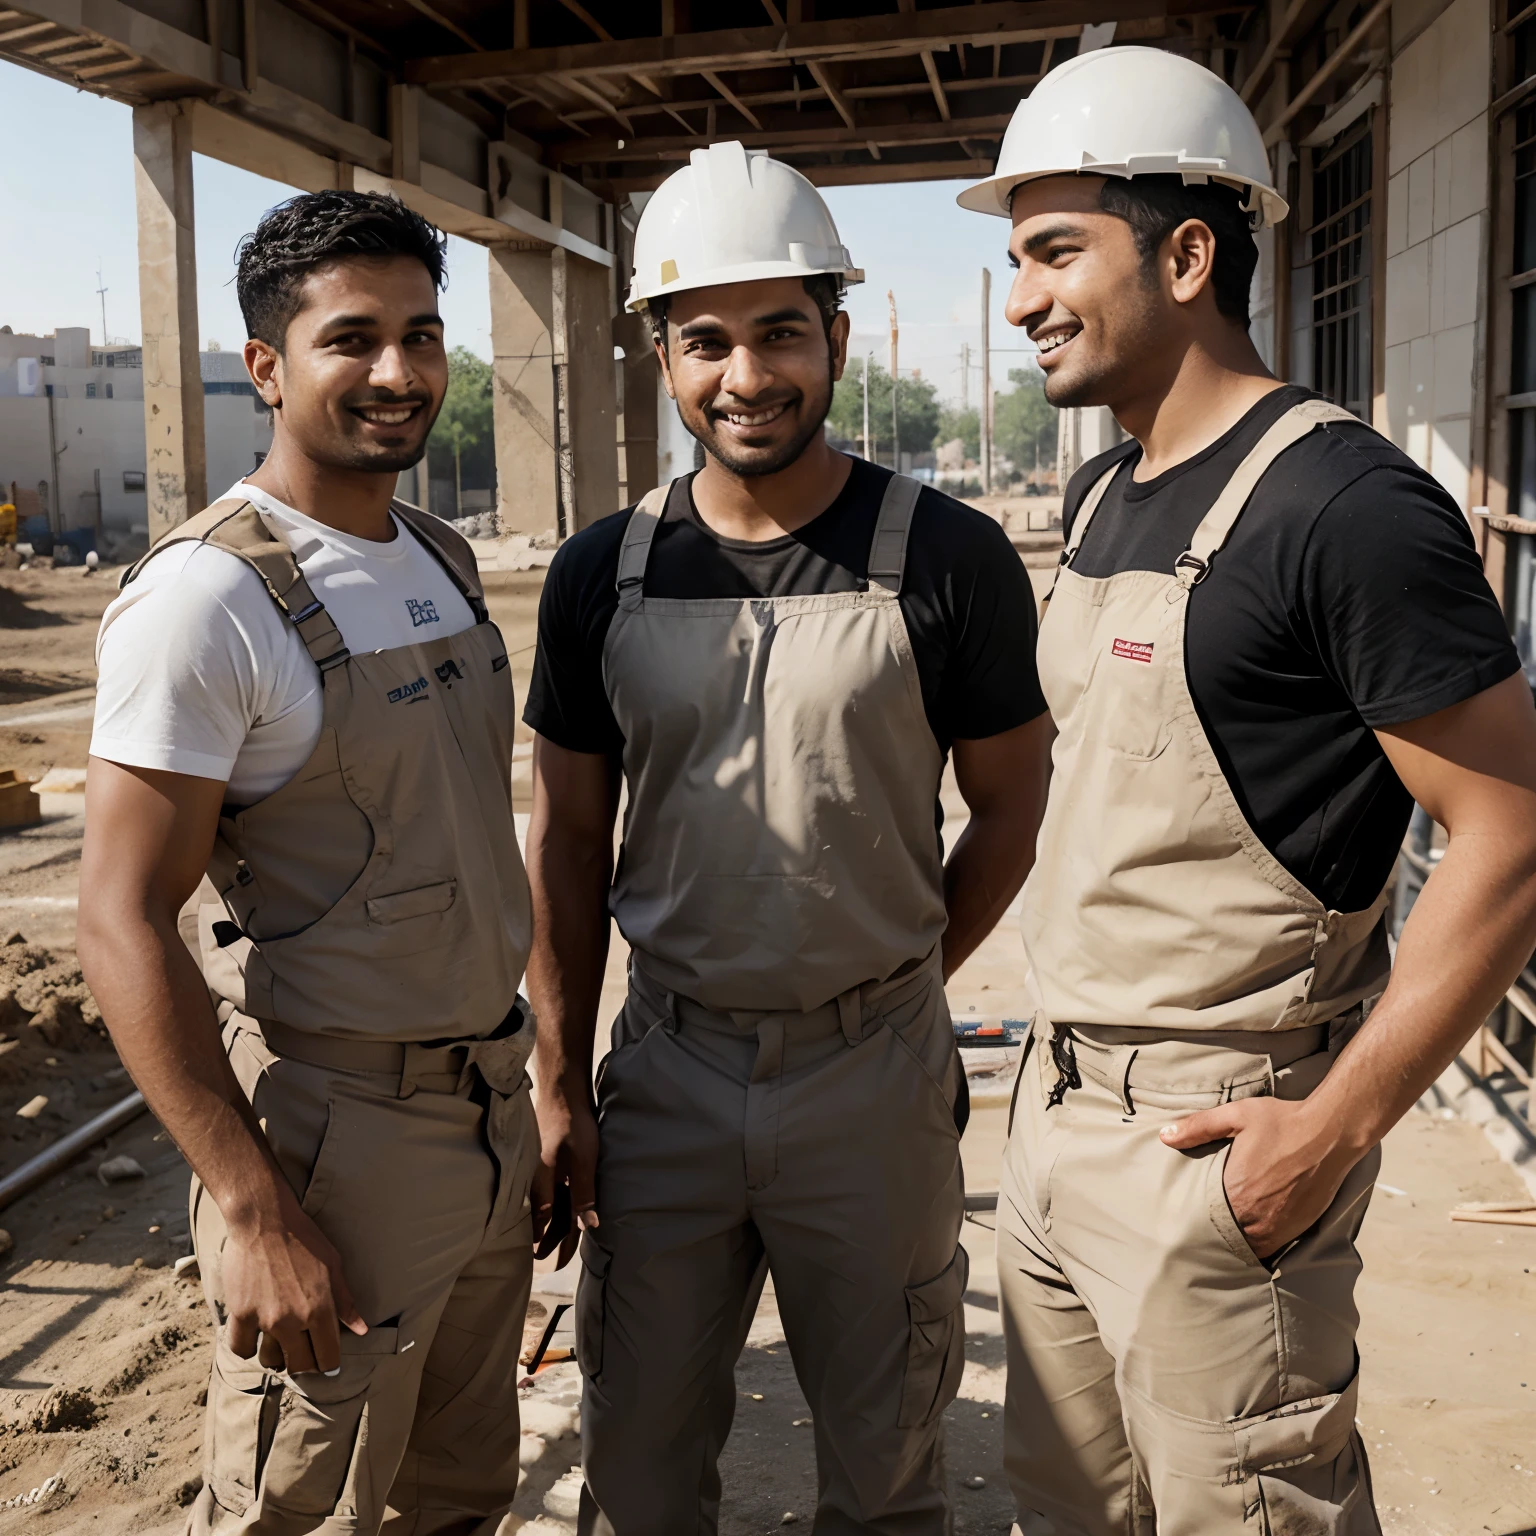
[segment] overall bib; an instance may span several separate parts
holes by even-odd
[[[1237,469],[1171,572],[1131,571],[1095,580],[1071,566],[1113,467],[1085,500],[1040,629],[1040,676],[1059,733],[1038,861],[1024,889],[1022,924],[1040,1007],[1016,1093],[999,1208],[999,1273],[1009,1364],[1004,1457],[1026,1531],[1067,1536],[1217,1536],[1221,1533],[1376,1533],[1364,1448],[1355,1430],[1357,1238],[1380,1156],[1363,1158],[1318,1224],[1274,1258],[1257,1259],[1233,1217],[1222,1183],[1229,1142],[1181,1153],[1161,1144],[1157,1131],[1176,1116],[1258,1094],[1300,1099],[1315,1089],[1389,975],[1383,896],[1362,912],[1331,912],[1276,861],[1248,825],[1200,721],[1186,678],[1185,629],[1190,591],[1206,576],[1259,480],[1286,448],[1327,421],[1355,419],[1323,402],[1304,402],[1280,418]]]
[[[618,565],[619,608],[605,642],[605,684],[624,737],[629,801],[612,911],[632,950],[630,991],[599,1074],[598,1228],[584,1235],[577,1312],[586,1481],[579,1530],[621,1536],[667,1536],[718,1529],[718,1459],[735,1411],[734,1370],[769,1269],[798,1377],[813,1410],[820,1485],[816,1533],[934,1533],[948,1530],[939,1416],[956,1393],[963,1364],[966,1256],[958,1245],[963,1197],[958,1148],[963,1082],[938,965],[945,913],[935,807],[943,758],[928,722],[898,596],[917,484],[895,477],[880,508],[865,591],[775,598],[679,600],[645,597],[644,570],[667,490],[653,491],[633,514]]]
[[[249,503],[229,500],[182,524],[144,559],[177,542],[197,539],[244,559],[297,630],[323,678],[323,730],[309,760],[287,784],[250,807],[225,806],[200,900],[198,937],[232,1067],[303,1207],[335,1246],[369,1333],[342,1332],[340,1374],[276,1374],[233,1354],[224,1339],[223,1218],[194,1178],[191,1196],[193,1237],[207,1296],[220,1328],[206,1408],[203,1486],[189,1515],[192,1534],[392,1531],[411,1536],[493,1531],[517,1489],[519,1436],[515,1375],[532,1269],[528,1186],[539,1152],[525,1069],[534,1023],[516,995],[530,940],[529,898],[510,803],[510,767],[515,708],[504,643],[487,614],[469,547],[439,520],[397,504],[395,516],[440,559],[478,620],[459,635],[353,656],[280,536]]]

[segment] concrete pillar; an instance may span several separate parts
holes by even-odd
[[[564,537],[619,509],[616,388],[611,294],[612,274],[609,268],[556,247],[552,254],[554,351],[562,518],[561,532]]]
[[[622,408],[619,431],[620,504],[631,505],[658,483],[658,369],[649,326],[644,316],[625,312],[613,320],[614,343],[625,351],[620,366]]]
[[[134,107],[133,126],[138,233],[149,538],[154,541],[207,504],[204,400],[199,362],[190,118],[175,101]]]
[[[553,326],[553,271],[548,249],[518,250],[504,245],[489,248],[489,287],[493,360],[493,415],[499,515],[502,532],[523,534],[564,533],[559,514]]]

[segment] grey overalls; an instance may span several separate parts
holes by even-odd
[[[656,1536],[716,1530],[720,1493],[716,1461],[733,1419],[735,1365],[769,1268],[797,1374],[813,1409],[820,1482],[819,1531],[930,1533],[947,1531],[939,1416],[957,1390],[964,1357],[962,1191],[955,1108],[963,1083],[939,971],[938,944],[945,924],[935,807],[943,756],[928,724],[898,596],[917,484],[896,477],[880,508],[865,591],[758,599],[671,600],[645,596],[644,569],[668,490],[652,491],[631,518],[618,565],[619,606],[605,642],[605,685],[623,735],[629,802],[611,908],[632,949],[631,988],[599,1076],[598,1230],[584,1236],[577,1310],[586,1478],[581,1531]]]
[[[1085,578],[1071,564],[1115,468],[1094,486],[1079,516],[1040,630],[1040,676],[1059,734],[1038,860],[1025,886],[1022,925],[1040,1003],[1031,1052],[1021,1071],[999,1205],[999,1274],[1010,1363],[1004,1453],[1016,1501],[1059,1536],[1219,1536],[1240,1532],[1376,1533],[1363,1446],[1355,1429],[1357,1236],[1380,1160],[1375,1152],[1355,1167],[1321,1222],[1273,1260],[1259,1261],[1236,1223],[1223,1190],[1227,1143],[1184,1154],[1161,1144],[1158,1129],[1181,1114],[1258,1094],[1302,1099],[1318,1084],[1389,974],[1382,897],[1359,913],[1330,912],[1272,857],[1247,823],[1201,724],[1185,673],[1188,595],[1213,564],[1261,476],[1286,473],[1282,452],[1324,422],[1356,418],[1318,401],[1287,411],[1238,468],[1173,569]]]
[[[529,898],[509,799],[514,700],[503,640],[487,616],[470,548],[440,520],[398,504],[395,515],[442,562],[479,621],[460,635],[353,656],[279,535],[248,502],[224,501],[177,528],[144,559],[175,543],[198,539],[247,561],[297,630],[323,677],[323,729],[307,765],[268,798],[222,813],[199,916],[205,976],[216,999],[232,1066],[304,1208],[340,1252],[345,1276],[370,1331],[360,1338],[343,1329],[340,1375],[277,1375],[231,1353],[220,1330],[207,1400],[204,1485],[191,1510],[190,1532],[391,1531],[413,1536],[492,1531],[517,1489],[519,1436],[515,1375],[532,1268],[528,1186],[539,1148],[524,1070],[534,1031],[516,998],[530,940]],[[222,1217],[194,1179],[191,1198],[194,1241],[209,1302],[222,1324]]]

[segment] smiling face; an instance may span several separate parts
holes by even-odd
[[[1102,177],[1054,176],[1023,183],[1013,192],[1010,258],[1017,268],[1005,310],[1009,322],[1024,329],[1039,348],[1046,398],[1056,407],[1108,405],[1142,390],[1170,359],[1170,328],[1178,324],[1178,304],[1144,263],[1129,223],[1099,207]]]
[[[263,399],[274,408],[275,426],[302,455],[323,468],[395,474],[419,462],[446,391],[448,371],[435,287],[424,263],[411,256],[354,256],[328,263],[307,274],[300,291],[300,306],[288,325],[281,350],[255,338],[245,344],[245,361]]]
[[[849,324],[846,314],[835,315],[829,333],[818,304],[796,277],[687,290],[672,296],[667,313],[667,347],[657,346],[668,393],[676,400],[684,426],[727,471],[745,478],[774,474],[794,463],[818,434],[830,408],[833,385],[843,372]]]

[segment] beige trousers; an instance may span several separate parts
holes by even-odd
[[[926,969],[900,982],[862,989],[810,1013],[718,1014],[666,994],[636,969],[599,1087],[601,1145],[596,1196],[601,1226],[584,1236],[577,1310],[578,1353],[583,1375],[584,1492],[578,1529],[586,1536],[702,1536],[717,1530],[721,1486],[716,1463],[734,1417],[734,1370],[769,1270],[798,1379],[812,1408],[819,1477],[818,1536],[939,1536],[949,1530],[939,1415],[956,1394],[963,1366],[966,1254],[958,1245],[963,1199],[955,1108],[964,1080],[937,971]]]
[[[1379,1166],[1379,1151],[1357,1164],[1322,1220],[1274,1259],[1257,1259],[1232,1215],[1223,1184],[1228,1142],[1183,1154],[1160,1143],[1158,1129],[1180,1114],[1264,1093],[1299,1100],[1318,1085],[1332,1060],[1325,1027],[1266,1036],[1228,1035],[1182,1042],[1131,1030],[1077,1030],[1070,1041],[1079,1079],[1053,1107],[1048,1100],[1073,1058],[1042,1029],[1021,1071],[999,1201],[998,1265],[1008,1364],[1004,1459],[1026,1536],[1377,1536],[1365,1449],[1355,1428],[1357,1380],[1355,1282],[1361,1266],[1355,1243]]]
[[[360,1338],[343,1329],[340,1375],[279,1375],[234,1355],[225,1342],[221,1256],[226,1232],[216,1205],[194,1180],[192,1199],[193,1234],[207,1297],[220,1325],[205,1422],[204,1485],[190,1514],[190,1536],[291,1536],[320,1531],[358,1536],[489,1536],[512,1501],[520,1471],[516,1371],[532,1269],[528,1186],[539,1146],[526,1083],[507,1095],[491,1093],[475,1070],[435,1071],[448,1052],[419,1050],[413,1075],[335,1070],[277,1056],[237,1017],[225,1032],[231,1062],[303,1207],[341,1252],[345,1276],[370,1331]]]

